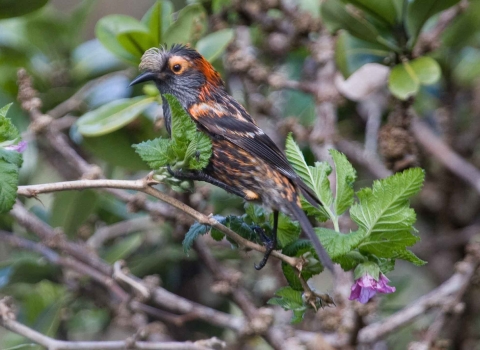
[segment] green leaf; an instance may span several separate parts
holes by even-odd
[[[339,233],[333,230],[321,227],[316,227],[314,230],[325,249],[334,262],[338,258],[348,253],[357,247],[360,243],[365,237],[365,232],[361,231],[352,232],[348,234]]]
[[[314,167],[308,166],[300,149],[293,139],[291,132],[287,137],[286,142],[286,155],[288,160],[296,172],[309,187],[316,193],[318,197],[325,206],[329,206],[333,201],[333,196],[331,192],[328,176],[332,170],[328,163],[324,162],[316,162]]]
[[[422,85],[430,85],[436,83],[440,79],[441,75],[441,69],[437,61],[430,57],[420,57],[411,61],[410,65],[415,74]]]
[[[133,30],[118,34],[116,38],[118,42],[123,48],[136,57],[136,62],[140,62],[142,56],[145,51],[152,47],[157,46],[154,40],[149,33],[147,28],[142,28],[142,30]],[[140,22],[138,24],[142,25]]]
[[[315,167],[309,166],[310,172],[312,176],[312,181],[314,185],[314,190],[324,207],[329,207],[333,202],[333,195],[330,186],[330,182],[328,178],[332,171],[331,166],[326,162],[315,162]]]
[[[177,20],[166,30],[163,41],[169,46],[179,42],[184,44],[191,43],[201,37],[206,28],[206,12],[200,4],[192,4],[185,7],[179,12]]]
[[[406,251],[406,247],[414,244],[419,238],[411,233],[416,217],[415,212],[409,206],[409,198],[417,193],[421,188],[424,178],[424,171],[419,168],[412,168],[384,179],[375,181],[372,189],[365,188],[356,193],[360,201],[350,208],[351,219],[359,225],[359,231],[363,231],[366,237],[358,247],[362,253],[370,253],[382,258],[399,258],[408,260],[416,264],[423,263],[411,253]]]
[[[375,181],[372,188],[365,188],[357,192],[359,203],[354,204],[350,211],[352,219],[366,232],[367,236],[373,233],[389,232],[393,233],[411,229],[416,218],[413,209],[409,209],[409,198],[419,192],[423,184],[424,176],[423,170],[419,168],[411,168],[383,179]]]
[[[389,88],[393,95],[404,100],[417,94],[421,84],[428,85],[435,83],[441,77],[441,71],[440,67],[436,61],[429,57],[421,57],[410,61],[406,61],[394,67],[390,73],[389,82]]]
[[[12,103],[6,105],[0,109],[0,145],[5,142],[14,141],[20,136],[18,131],[9,118],[6,117],[8,111],[12,104]]]
[[[138,249],[142,243],[143,239],[141,234],[136,234],[123,238],[117,243],[107,249],[105,253],[102,254],[103,259],[107,262],[111,264],[121,259],[125,259],[126,258],[133,253],[138,250]]]
[[[270,299],[267,303],[271,305],[277,305],[281,307],[286,310],[293,310],[294,314],[291,321],[293,325],[299,323],[303,320],[305,312],[307,308],[304,304],[302,297],[302,292],[294,290],[290,287],[284,287],[276,291],[275,295],[276,297]]]
[[[331,167],[325,162],[320,163],[320,162],[315,163],[315,167],[308,166],[305,160],[302,152],[294,140],[292,135],[290,132],[286,140],[286,157],[296,172],[309,187],[315,192],[322,203],[327,206],[333,202],[333,195],[330,188],[328,176],[331,172]],[[316,208],[306,201],[302,199],[302,208],[307,211],[308,215],[313,215],[319,218],[321,222],[324,217],[328,218],[329,216],[323,207]]]
[[[244,238],[251,241],[254,241],[257,237],[256,233],[253,230],[251,226],[246,223],[245,222],[242,217],[232,215],[228,215],[225,220],[222,224],[231,229]]]
[[[36,11],[44,6],[48,3],[48,0],[0,0],[0,19],[15,17],[22,16],[31,12]]]
[[[336,180],[336,189],[334,205],[336,215],[340,215],[348,209],[353,204],[354,196],[353,184],[354,184],[356,177],[356,171],[348,160],[345,155],[331,148],[329,152],[333,159],[335,164]]]
[[[426,262],[420,259],[414,254],[406,249],[407,246],[412,246],[421,239],[408,231],[400,231],[393,234],[390,232],[377,232],[372,234],[361,243],[358,248],[362,254],[371,254],[379,258],[398,259],[402,259],[413,263],[418,266],[424,265]]]
[[[296,241],[300,237],[301,229],[299,223],[291,220],[288,216],[282,213],[279,213],[279,217],[277,231],[277,237],[280,247],[284,247],[290,243]],[[273,228],[273,214],[270,217],[270,223]]]
[[[390,92],[395,96],[400,99],[405,100],[412,96],[416,95],[418,92],[420,87],[420,83],[418,79],[409,64],[409,62],[404,62],[404,63],[396,65],[391,71],[388,84]]]
[[[265,209],[261,206],[246,202],[245,205],[245,211],[247,216],[251,219],[252,223],[255,223],[259,225],[263,223],[265,223],[266,219]]]
[[[133,121],[135,119],[155,101],[154,97],[139,96],[132,98],[122,99],[111,102],[85,114],[77,120],[78,131],[83,135],[92,137],[104,135],[110,133],[119,129]]]
[[[458,3],[461,0],[414,0],[409,2],[407,13],[406,28],[411,38],[410,44],[411,42],[412,47],[416,41],[419,34],[426,21],[434,15]]]
[[[390,25],[395,24],[397,15],[395,6],[393,0],[380,0],[382,1],[374,0],[342,0],[345,2],[350,3],[370,14],[376,18]]]
[[[322,206],[314,206],[309,202],[302,196],[300,199],[302,208],[306,213],[308,216],[312,216],[317,220],[321,222],[325,222],[326,221],[330,218],[328,213],[326,212],[324,207]]]
[[[209,226],[195,222],[190,228],[188,232],[186,234],[182,243],[183,247],[184,253],[187,254],[193,245],[195,239],[197,239],[200,235],[204,235],[208,232],[210,231],[210,226]]]
[[[234,35],[233,29],[229,28],[226,28],[210,34],[204,37],[197,42],[196,46],[196,50],[209,61],[212,62],[221,55],[228,45],[232,40]]]
[[[325,25],[330,32],[335,32],[341,29],[345,29],[352,35],[360,39],[370,42],[377,42],[379,34],[376,28],[365,19],[351,13],[346,8],[339,0],[328,0],[323,2],[321,8],[321,14]]]
[[[188,167],[189,169],[198,170],[204,169],[208,164],[210,160],[212,153],[212,144],[210,138],[205,134],[201,132],[196,132],[196,135],[194,139],[190,144],[189,147],[194,148],[193,156],[189,160]]]
[[[384,64],[388,63],[391,52],[381,45],[365,41],[354,37],[344,30],[337,37],[335,52],[335,58],[337,66],[344,77],[347,78],[357,70],[367,63],[379,63]]]
[[[181,104],[173,95],[169,94],[164,94],[162,97],[166,99],[168,103],[171,113],[171,137],[173,141],[178,144],[185,144],[185,149],[182,154],[185,155],[186,149],[188,146],[187,142],[195,137],[196,130],[196,126]]]
[[[70,238],[76,238],[76,234],[81,225],[95,212],[98,198],[96,191],[86,190],[84,191],[76,191],[60,192],[56,194],[50,211],[51,213],[50,223],[52,227],[61,227],[66,235]]]
[[[191,170],[199,170],[205,168],[208,164],[212,154],[212,148],[210,138],[205,134],[196,130],[196,125],[184,109],[180,103],[173,95],[167,94],[162,96],[164,103],[168,103],[171,113],[171,139],[157,139],[141,143],[133,146],[139,154],[143,160],[147,162],[152,169],[156,170],[167,165],[170,165],[177,169],[184,168]]]
[[[375,263],[368,261],[358,265],[355,269],[354,274],[354,279],[356,280],[362,277],[367,274],[371,276],[376,280],[378,281],[379,279],[380,271],[380,267]]]
[[[148,29],[154,43],[153,46],[157,47],[163,43],[163,35],[171,24],[171,20],[173,9],[171,2],[167,0],[163,0],[161,1],[156,1],[143,17],[141,21]]]
[[[95,29],[96,35],[100,42],[110,51],[118,57],[131,64],[138,65],[141,57],[144,51],[154,45],[154,38],[147,39],[150,35],[147,27],[132,17],[124,15],[109,15],[99,20]],[[145,50],[141,51],[145,46]]]
[[[150,168],[155,170],[165,166],[171,163],[174,159],[174,155],[171,149],[171,143],[169,139],[156,138],[156,139],[145,141],[139,144],[133,145],[135,151],[139,154],[143,161],[147,162]]]
[[[9,104],[0,109],[0,177],[1,181],[0,192],[0,213],[8,212],[14,205],[17,195],[17,190],[19,178],[19,168],[21,167],[23,160],[21,153],[16,151],[3,149],[2,146],[9,146],[14,144],[19,138],[19,132],[10,120],[6,116],[11,105]]]
[[[288,256],[297,257],[303,257],[307,259],[308,263],[303,266],[301,274],[304,280],[309,280],[312,276],[320,274],[323,270],[323,267],[318,259],[316,252],[309,240],[301,239],[292,242],[288,245],[287,245],[282,249],[282,253]],[[290,286],[296,290],[304,290],[298,276],[298,272],[290,265],[282,262],[282,271]]]

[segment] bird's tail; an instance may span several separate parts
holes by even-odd
[[[322,245],[315,232],[311,224],[306,215],[298,203],[298,198],[294,198],[294,200],[288,202],[288,208],[298,222],[299,222],[302,229],[306,234],[312,243],[315,249],[322,264],[332,272],[333,272],[333,263],[325,249]]]

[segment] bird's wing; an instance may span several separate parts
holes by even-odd
[[[217,104],[203,102],[191,106],[188,111],[197,124],[213,137],[222,137],[255,156],[259,157],[270,164],[300,187],[305,197],[311,204],[316,206],[320,203],[314,192],[300,178],[289,163],[284,154],[276,145],[253,121],[250,115],[237,103],[233,104],[230,101],[227,108],[221,107]]]

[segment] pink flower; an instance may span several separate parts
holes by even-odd
[[[376,293],[384,293],[386,294],[395,292],[395,287],[389,286],[386,284],[390,281],[386,276],[380,273],[378,282],[375,278],[367,274],[356,280],[351,289],[351,294],[348,300],[356,300],[364,304],[368,302]]]
[[[21,141],[16,145],[14,145],[6,146],[5,149],[11,151],[15,151],[21,153],[22,153],[26,150],[27,146],[27,142],[25,141]]]

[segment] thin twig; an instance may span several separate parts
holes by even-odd
[[[415,116],[412,120],[412,128],[413,134],[418,143],[421,145],[439,161],[444,166],[461,179],[470,185],[480,194],[480,170],[475,167],[451,149],[446,143],[442,141],[440,137],[436,136],[432,130],[424,123],[419,120],[418,116]]]
[[[225,343],[214,337],[214,338],[193,342],[155,342],[137,341],[134,339],[129,339],[122,341],[69,341],[57,340],[44,335],[16,321],[12,312],[5,298],[0,301],[0,325],[13,332],[25,337],[34,342],[45,347],[50,350],[108,350],[139,349],[162,350],[199,350],[220,349],[225,348]]]
[[[82,180],[63,182],[24,186],[19,186],[17,193],[24,196],[31,197],[35,197],[42,193],[48,193],[69,190],[78,190],[92,188],[112,188],[136,190],[150,195],[167,203],[189,215],[197,221],[202,224],[208,225],[217,229],[243,247],[261,252],[265,252],[265,247],[261,246],[242,237],[227,227],[223,225],[211,216],[204,215],[174,198],[150,186],[152,184],[156,183],[150,176],[140,180],[106,180],[102,179],[96,180]],[[296,258],[287,256],[277,251],[273,251],[271,255],[283,261],[292,266],[296,266],[298,262]]]

